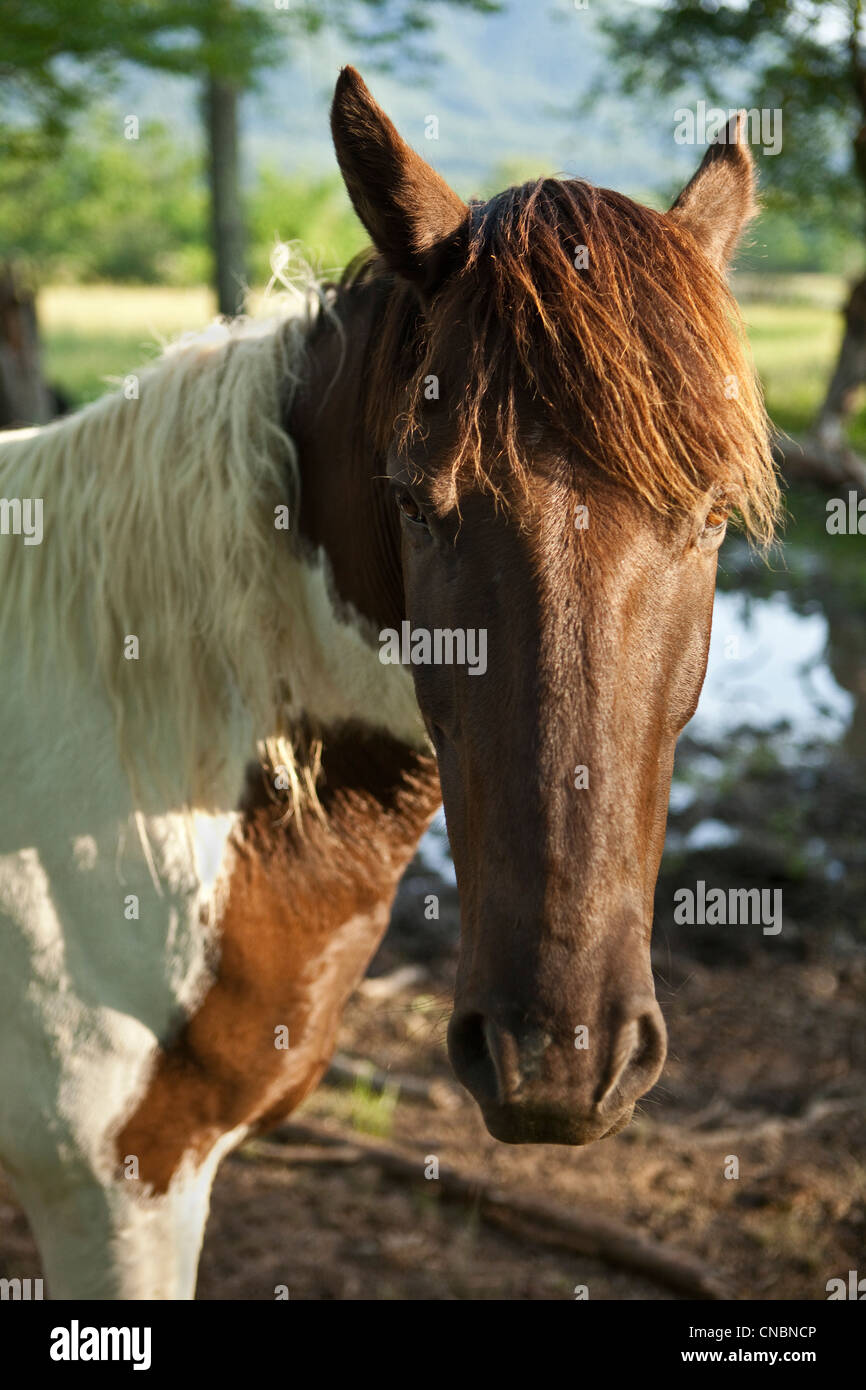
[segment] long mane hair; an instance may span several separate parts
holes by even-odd
[[[283,424],[303,368],[307,335],[324,302],[320,288],[310,283],[281,297],[278,314],[266,320],[219,323],[203,333],[183,338],[137,376],[132,390],[113,392],[68,418],[41,428],[0,434],[0,494],[44,499],[44,539],[41,545],[0,544],[0,642],[14,629],[29,646],[27,665],[39,664],[58,682],[76,670],[90,679],[95,669],[112,708],[121,756],[137,791],[145,778],[180,789],[181,804],[206,806],[214,800],[226,757],[226,730],[235,722],[267,740],[270,759],[298,775],[282,722],[281,675],[285,677],[292,603],[285,572],[287,537],[277,524],[277,508],[287,506],[294,523],[299,477],[295,447]],[[138,641],[138,659],[126,659],[125,646],[132,636]]]

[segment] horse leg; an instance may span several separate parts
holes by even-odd
[[[194,1298],[198,1263],[217,1161],[209,1159],[193,1174],[183,1173],[166,1193],[154,1197],[133,1180],[100,1181],[94,1174],[80,1173],[72,1177],[62,1168],[39,1177],[9,1173],[40,1250],[48,1293],[53,1299],[134,1300],[182,1300]]]

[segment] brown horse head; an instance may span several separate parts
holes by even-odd
[[[348,193],[381,258],[368,276],[386,288],[363,371],[368,412],[388,477],[403,615],[421,658],[412,665],[418,701],[437,755],[462,910],[462,941],[449,1050],[455,1073],[479,1102],[491,1134],[506,1141],[585,1143],[620,1129],[661,1072],[667,1043],[649,961],[654,889],[662,850],[676,737],[695,710],[706,666],[718,550],[732,510],[760,540],[770,536],[778,494],[761,403],[723,271],[754,204],[752,162],[734,123],[666,215],[580,181],[544,179],[467,206],[403,140],[350,68],[338,82],[331,126]]]

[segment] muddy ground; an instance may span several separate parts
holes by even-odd
[[[301,1168],[237,1157],[225,1165],[215,1189],[214,1215],[205,1246],[199,1297],[270,1298],[276,1284],[287,1284],[293,1298],[446,1299],[572,1299],[576,1285],[588,1285],[590,1298],[647,1299],[675,1297],[668,1288],[614,1267],[512,1238],[485,1226],[472,1208],[443,1200],[436,1183],[422,1178],[426,1156],[478,1173],[507,1188],[616,1216],[634,1229],[698,1255],[739,1299],[825,1299],[827,1279],[864,1266],[866,1246],[866,1078],[861,1026],[866,978],[862,961],[832,969],[826,962],[766,960],[749,968],[705,967],[678,957],[660,963],[659,993],[670,1029],[671,1053],[663,1078],[628,1131],[587,1149],[515,1148],[491,1140],[470,1100],[451,1113],[405,1099],[392,1110],[367,1094],[323,1087],[298,1114],[346,1131],[353,1124],[386,1131],[391,1141],[417,1160],[418,1180],[397,1183],[369,1165],[358,1169]],[[341,1049],[415,1075],[449,1077],[444,1041],[450,972],[443,967],[427,983],[381,1005],[358,996],[346,1014]],[[739,1157],[739,1179],[723,1176],[731,1154]]]

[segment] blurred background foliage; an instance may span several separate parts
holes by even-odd
[[[160,123],[149,124],[145,140],[118,141],[123,114],[104,107],[83,117],[64,147],[62,158],[25,170],[0,168],[0,182],[9,195],[0,201],[0,260],[13,260],[34,284],[106,282],[141,285],[195,286],[209,282],[212,255],[207,236],[207,188],[201,152]],[[364,236],[337,175],[287,174],[266,163],[254,172],[246,199],[250,283],[261,284],[268,278],[271,252],[276,240],[300,241],[323,266],[338,267],[364,245]]]
[[[22,164],[20,157],[0,157],[0,261],[14,261],[34,285],[107,282],[146,285],[193,286],[210,280],[212,252],[208,237],[205,155],[196,142],[163,121],[150,121],[139,141],[121,139],[124,110],[105,101],[77,118],[58,157]],[[275,240],[298,242],[315,263],[328,270],[344,265],[367,241],[336,171],[282,170],[271,153],[247,174],[244,196],[248,242],[248,280],[253,287],[266,281]],[[816,200],[806,216],[783,192],[772,190],[739,258],[740,268],[758,271],[852,274],[864,260],[863,240],[853,215],[842,216],[837,202]],[[498,158],[482,180],[454,180],[460,191],[487,194],[540,173],[538,160]],[[662,203],[658,190],[646,190],[645,200]]]

